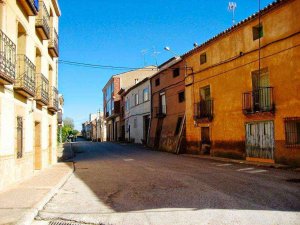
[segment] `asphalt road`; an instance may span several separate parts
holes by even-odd
[[[81,223],[104,224],[124,224],[128,225],[143,224],[231,224],[247,224],[251,225],[264,224],[300,224],[300,182],[300,173],[295,171],[269,168],[213,161],[208,159],[200,159],[154,151],[141,146],[124,144],[79,142],[73,145],[77,155],[75,159],[75,173],[39,214],[37,220],[49,221],[54,220],[63,220]]]

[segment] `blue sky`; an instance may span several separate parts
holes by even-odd
[[[213,1],[195,0],[184,1],[180,0],[154,0],[150,1],[132,0],[114,0],[108,1],[98,0],[90,1],[74,0],[70,1],[59,0],[62,13],[59,30],[60,40],[60,59],[63,60],[105,65],[133,67],[142,67],[144,63],[141,51],[147,49],[146,59],[147,65],[154,65],[153,48],[160,53],[157,58],[159,64],[172,57],[171,53],[163,50],[164,46],[170,46],[176,53],[181,54],[191,49],[194,42],[200,44],[226,29],[232,25],[231,16],[227,9],[228,0],[217,0]],[[112,74],[123,72],[121,71],[88,68],[59,64],[59,90],[65,97],[64,116],[73,118],[77,129],[81,130],[81,123],[88,120],[89,113],[102,109],[102,88]],[[236,18],[237,22],[258,11],[258,0],[237,0]],[[273,1],[271,0],[261,0],[262,8]]]

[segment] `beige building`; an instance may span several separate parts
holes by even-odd
[[[15,1],[9,0],[1,0],[0,3],[0,190],[8,185],[14,183],[32,175],[35,170],[40,170],[56,162],[57,138],[58,84],[57,62],[58,54],[58,19],[60,15],[59,3],[55,0],[19,0]]]
[[[117,141],[125,139],[125,134],[124,111],[124,107],[122,104],[122,99],[120,94],[124,91],[128,90],[131,87],[144,79],[151,76],[157,72],[157,67],[153,66],[148,66],[143,68],[126,72],[124,73],[113,75],[109,81],[107,82],[102,91],[104,99],[103,98],[104,106],[104,117],[106,121],[106,127],[107,141]]]

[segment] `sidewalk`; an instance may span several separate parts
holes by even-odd
[[[198,155],[186,154],[182,154],[183,156],[188,157],[204,159],[208,159],[221,162],[228,162],[242,164],[258,166],[274,168],[281,169],[291,169],[291,168],[297,171],[298,171],[298,168],[294,168],[290,166],[286,165],[269,163],[256,162],[250,161],[233,159],[227,158],[217,157],[206,155]]]
[[[49,168],[46,169],[39,172],[29,179],[17,184],[2,192],[0,192],[0,224],[24,224],[29,225],[37,214],[39,210],[43,208],[44,206],[67,180],[73,172],[73,163],[58,163]]]

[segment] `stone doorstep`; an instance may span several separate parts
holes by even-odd
[[[230,162],[238,164],[254,165],[257,166],[274,168],[281,169],[293,169],[296,171],[300,171],[300,168],[294,168],[291,166],[279,164],[273,163],[263,162],[249,161],[245,160],[241,160],[226,158],[211,156],[201,155],[183,154],[182,154],[183,156],[195,158],[205,159],[209,159],[217,161],[226,162]]]

